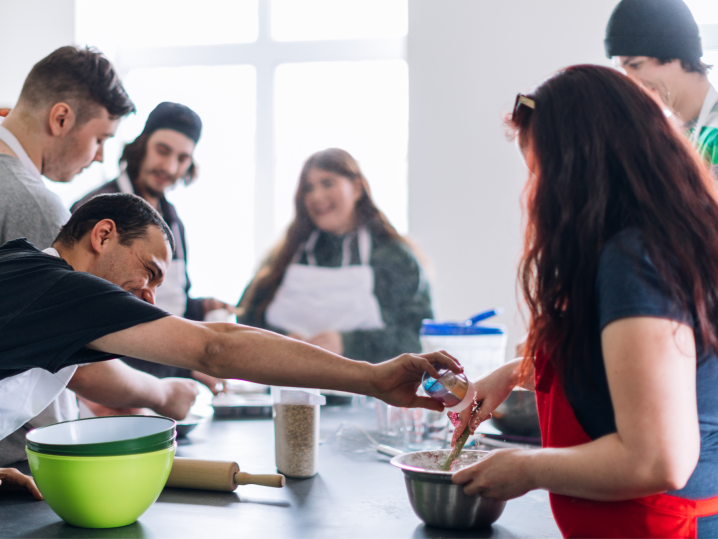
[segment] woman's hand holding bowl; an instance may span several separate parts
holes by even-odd
[[[451,479],[453,483],[459,485],[464,484],[464,493],[468,495],[475,495],[479,494],[484,497],[502,500],[507,500],[519,497],[536,488],[533,483],[530,466],[530,462],[532,450],[508,449],[492,450],[488,455],[475,464],[456,472]]]

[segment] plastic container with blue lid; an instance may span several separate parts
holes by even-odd
[[[492,309],[478,314],[464,321],[458,322],[445,322],[429,319],[423,320],[420,332],[420,338],[423,352],[432,352],[444,350],[459,360],[464,367],[467,377],[472,380],[482,376],[504,364],[508,335],[506,327],[500,324],[487,325],[482,322],[502,312],[500,309]]]

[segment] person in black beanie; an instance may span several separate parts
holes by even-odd
[[[699,28],[688,7],[682,0],[622,0],[615,8],[606,27],[605,49],[607,57],[615,59],[617,65],[623,68],[630,77],[657,93],[683,127],[691,140],[718,177],[718,93],[708,80],[707,73],[711,67],[700,61],[703,54]]]
[[[163,217],[177,238],[177,247],[162,287],[157,290],[156,305],[171,314],[202,322],[207,312],[218,309],[229,308],[226,304],[213,298],[189,298],[190,282],[186,270],[187,250],[184,226],[174,206],[165,198],[165,191],[181,181],[187,186],[194,182],[197,176],[197,167],[193,159],[193,153],[201,134],[202,124],[200,117],[190,108],[178,103],[162,102],[150,113],[142,133],[132,142],[126,145],[120,158],[121,172],[120,176],[92,191],[72,206],[72,213],[96,195],[108,193],[129,193],[139,195],[152,205]],[[220,381],[198,372],[157,364],[134,358],[123,358],[126,363],[135,368],[149,373],[160,378],[173,377],[194,378],[208,386],[213,392],[217,392]],[[106,411],[89,403],[95,413]]]

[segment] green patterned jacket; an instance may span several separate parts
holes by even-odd
[[[710,164],[716,179],[718,179],[718,100],[716,100],[707,119],[700,132],[697,143],[697,148],[703,158]],[[689,135],[692,136],[695,126],[689,129]]]

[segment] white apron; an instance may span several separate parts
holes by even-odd
[[[175,221],[171,227],[175,240],[177,258],[172,258],[161,287],[156,288],[155,305],[173,315],[182,316],[186,313],[187,299],[186,287],[187,283],[186,272],[186,264],[179,227]],[[135,194],[132,184],[126,172],[124,170],[117,180],[121,193]]]
[[[694,129],[690,136],[691,142],[695,145],[697,145],[699,140],[701,130],[706,124],[709,115],[718,100],[718,91],[711,85],[705,99],[700,112]]]
[[[358,240],[361,265],[349,265],[351,234],[344,238],[341,267],[318,267],[314,255],[314,248],[320,233],[315,231],[295,256],[295,261],[287,268],[282,282],[266,311],[266,321],[273,326],[310,338],[324,331],[344,331],[381,329],[385,327],[378,301],[374,293],[374,270],[369,264],[371,256],[371,236],[364,227],[358,230]],[[302,252],[306,252],[308,265],[296,263],[301,256]]]
[[[78,367],[74,365],[62,369],[54,374],[40,368],[35,368],[5,379],[0,380],[0,440],[10,435],[32,419],[34,427],[78,418],[78,410],[75,394],[66,387]],[[58,256],[54,249],[50,248],[43,251],[54,256]],[[18,152],[13,148],[14,153]]]

